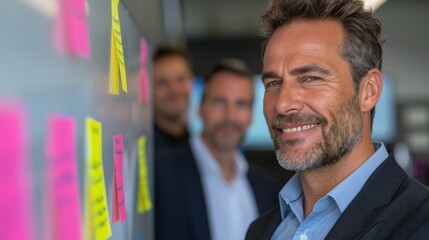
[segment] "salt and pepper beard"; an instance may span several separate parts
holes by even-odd
[[[318,115],[277,115],[273,121],[270,130],[271,136],[275,146],[277,159],[280,165],[287,170],[296,171],[300,171],[319,168],[337,163],[341,158],[353,149],[361,137],[362,133],[362,118],[359,105],[358,94],[354,94],[348,100],[331,110],[332,120],[329,124],[327,119]],[[313,147],[304,152],[298,151],[288,151],[288,146],[293,146],[302,143],[306,139],[282,140],[277,137],[278,132],[273,131],[279,124],[286,123],[299,123],[301,122],[305,123],[312,122],[317,122],[322,129],[322,139]],[[280,145],[283,145],[284,152],[280,149]]]

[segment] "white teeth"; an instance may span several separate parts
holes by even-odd
[[[307,130],[315,127],[316,126],[318,125],[316,124],[308,124],[310,125],[305,125],[294,128],[286,128],[282,130],[284,134],[285,133],[291,133],[298,132],[303,130]]]

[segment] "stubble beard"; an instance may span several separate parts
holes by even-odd
[[[310,116],[313,118],[318,119],[322,128],[322,140],[306,151],[300,150],[288,150],[289,147],[293,147],[303,143],[306,139],[284,140],[280,140],[270,128],[271,136],[275,146],[277,159],[280,165],[287,170],[296,171],[300,171],[319,168],[337,163],[339,160],[353,149],[359,140],[362,134],[362,118],[359,107],[357,94],[356,94],[332,111],[333,119],[329,125],[327,120],[320,116]],[[292,118],[296,120],[302,117],[296,115],[292,116],[277,116],[275,121],[282,122]]]
[[[244,133],[243,126],[242,128],[239,124],[232,122],[226,122],[215,125],[212,130],[206,130],[205,134],[208,138],[214,147],[221,151],[235,151],[239,148],[242,143],[244,139]],[[240,133],[239,137],[235,142],[231,139],[226,139],[222,136],[219,136],[219,128],[227,124],[234,126]]]

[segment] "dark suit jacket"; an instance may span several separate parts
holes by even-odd
[[[172,149],[167,149],[155,157],[155,238],[159,240],[210,240],[210,233],[205,200],[201,179],[189,141],[179,147]],[[269,178],[260,171],[250,166],[247,176],[255,197],[258,209],[260,213],[264,212],[275,206],[278,202],[278,186]]]
[[[370,177],[361,190],[342,214],[326,237],[325,239],[342,239],[346,240],[355,239],[414,239],[418,240],[429,239],[429,192],[428,188],[409,178],[396,162],[393,157],[390,157],[382,163]],[[280,216],[280,208],[276,207],[253,222],[248,230],[246,240],[256,240],[269,239],[281,221]]]
[[[173,147],[182,144],[188,140],[190,135],[188,129],[185,129],[185,131],[183,135],[178,137],[172,135],[158,127],[158,126],[155,122],[153,127],[154,131],[154,144],[155,152],[156,154],[157,150],[161,150],[166,147]]]

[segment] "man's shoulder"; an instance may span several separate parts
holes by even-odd
[[[186,127],[184,134],[180,136],[175,136],[162,129],[161,129],[155,122],[153,130],[154,129],[153,133],[154,137],[154,146],[155,150],[160,149],[162,149],[166,147],[177,147],[188,141],[190,138],[189,130]]]
[[[385,238],[406,239],[429,239],[429,188],[411,178],[407,178],[403,183],[393,197],[392,201],[385,207],[376,210],[374,211],[379,212],[381,221],[379,225],[367,233],[363,239],[373,239],[371,236],[384,239]]]
[[[171,146],[155,149],[154,154],[154,158],[155,172],[159,175],[165,175],[161,173],[167,173],[171,174],[176,173],[178,169],[189,165],[194,165],[195,160],[190,146],[189,141],[186,141],[181,144],[176,146]]]
[[[421,183],[411,178],[407,178],[399,188],[394,197],[393,204],[397,203],[405,208],[404,213],[417,214],[423,214],[429,220],[429,188]]]
[[[260,167],[250,164],[247,176],[253,188],[262,188],[271,193],[275,194],[276,201],[277,203],[277,197],[280,190],[280,186],[276,179],[271,176],[268,171]]]
[[[248,180],[252,188],[258,208],[259,212],[262,213],[269,210],[274,206],[278,205],[278,195],[280,188],[278,183],[267,173],[263,169],[250,165],[247,175]]]
[[[261,167],[257,166],[253,164],[249,164],[249,169],[247,174],[249,178],[257,179],[273,185],[278,185],[275,181],[275,179],[270,175],[268,171]]]
[[[177,159],[180,157],[188,156],[192,154],[192,150],[190,146],[189,140],[176,145],[170,146],[167,145],[156,148],[155,149],[154,155],[155,159],[163,159],[161,160],[168,159]]]
[[[389,238],[402,239],[429,239],[429,189],[428,187],[409,177],[406,177],[402,180],[397,182],[391,181],[389,183],[399,183],[398,187],[385,185],[384,188],[395,190],[392,195],[388,194],[382,189],[378,189],[379,195],[383,195],[383,197],[389,197],[389,200],[384,204],[374,208],[374,212],[379,220],[378,224],[362,235],[360,239],[385,239]],[[425,238],[420,238],[416,236],[425,236]],[[368,194],[366,198],[371,198]]]
[[[280,210],[279,206],[277,206],[266,212],[254,221],[253,221],[248,229],[245,240],[253,240],[268,239],[269,236],[265,236],[265,235],[269,235],[273,232],[280,222],[281,220],[280,214]]]

